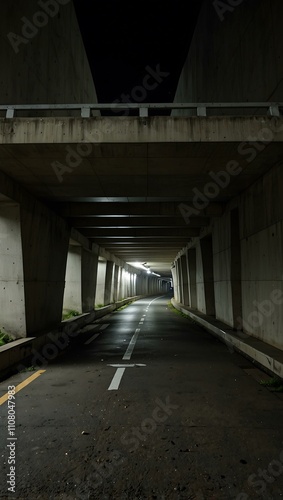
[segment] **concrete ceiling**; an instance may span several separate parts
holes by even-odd
[[[221,215],[226,202],[244,190],[276,163],[283,160],[282,143],[274,141],[259,151],[253,161],[248,163],[238,152],[240,141],[230,141],[228,132],[226,141],[216,139],[186,142],[182,137],[180,142],[171,139],[169,143],[162,141],[121,142],[90,143],[87,156],[81,157],[79,162],[71,168],[70,157],[67,163],[67,154],[78,150],[75,142],[55,143],[55,139],[26,143],[0,144],[0,169],[24,186],[32,193],[46,202],[61,215],[69,220],[69,224],[95,243],[128,262],[147,262],[153,271],[164,276],[170,276],[171,264],[179,250],[192,238],[199,235],[202,228],[210,223],[210,217]],[[195,189],[202,191],[211,178],[209,173],[222,171],[230,160],[238,161],[243,171],[233,179],[205,209],[191,218],[189,225],[182,216],[179,207],[180,203],[192,204]],[[55,174],[54,161],[68,167],[61,177]]]

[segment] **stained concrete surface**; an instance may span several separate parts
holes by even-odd
[[[17,435],[16,458],[16,493],[8,497],[6,484],[7,462],[6,433],[7,404],[1,405],[2,476],[0,490],[2,499],[56,500],[87,499],[112,500],[230,499],[245,500],[252,498],[280,499],[283,494],[282,438],[283,422],[283,401],[249,376],[252,364],[236,353],[231,354],[226,347],[192,322],[172,312],[168,306],[169,296],[157,299],[148,306],[153,298],[140,300],[124,309],[99,320],[87,332],[81,342],[77,342],[48,366],[42,375],[16,394]],[[118,390],[108,391],[116,369],[109,364],[134,364],[147,365],[126,368]],[[1,382],[1,395],[6,392],[8,385],[16,385],[30,376],[30,371]],[[137,327],[140,331],[131,359],[126,361],[121,360]],[[272,461],[277,461],[268,481],[258,478],[259,469],[266,470]],[[83,343],[99,333],[99,337],[87,344]]]

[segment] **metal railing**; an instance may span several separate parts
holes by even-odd
[[[93,104],[37,104],[25,105],[21,104],[17,105],[0,105],[0,111],[4,111],[6,119],[12,119],[20,111],[37,112],[42,110],[53,111],[80,111],[81,118],[90,118],[92,111],[102,111],[109,110],[113,113],[122,111],[133,110],[137,110],[139,117],[145,118],[149,116],[149,110],[192,110],[196,113],[192,116],[207,117],[207,110],[212,110],[253,109],[257,111],[263,109],[267,115],[279,117],[282,116],[281,111],[283,108],[283,103],[261,102],[239,102],[235,103],[121,103],[101,104],[97,103]],[[250,114],[255,116],[255,113]]]

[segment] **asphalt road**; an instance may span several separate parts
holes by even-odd
[[[54,360],[39,369],[18,374],[0,383],[1,441],[1,499],[45,500],[142,500],[155,499],[159,500],[272,499],[283,499],[283,398],[259,384],[253,375],[258,372],[252,364],[237,353],[231,353],[226,346],[189,320],[173,312],[168,306],[169,296],[140,300],[121,310],[99,320],[88,328],[80,342],[76,342]],[[15,395],[13,389],[23,382],[27,383]],[[10,400],[2,402],[10,386]],[[7,426],[8,410],[10,417],[10,435]],[[16,417],[15,431],[12,426],[14,413]]]

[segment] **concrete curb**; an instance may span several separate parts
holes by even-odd
[[[244,339],[237,336],[236,332],[224,324],[210,317],[189,308],[183,304],[177,303],[173,297],[171,300],[173,307],[192,319],[194,321],[227,345],[228,349],[231,351],[235,350],[251,360],[270,374],[283,379],[283,353],[282,351],[259,340],[253,337],[248,337]]]
[[[138,300],[146,296],[134,296],[96,310],[92,311],[61,322],[57,329],[43,334],[37,337],[29,337],[16,340],[0,347],[0,379],[3,380],[11,374],[21,371],[25,368],[24,363],[30,362],[32,366],[37,364],[40,369],[49,362],[54,359],[69,345],[70,341],[79,336],[82,329],[96,320],[114,311],[127,303]]]

